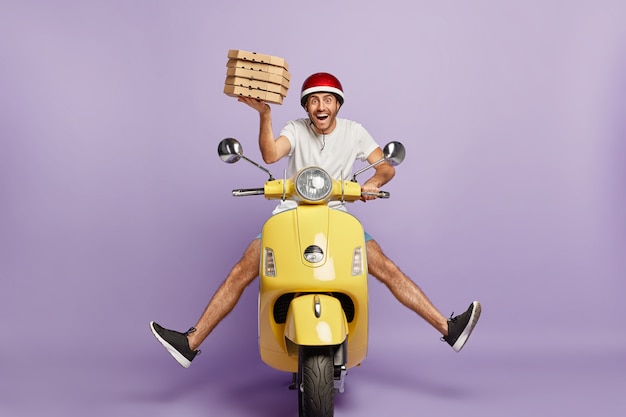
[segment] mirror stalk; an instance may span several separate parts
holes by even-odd
[[[269,175],[269,181],[271,181],[275,180],[275,179],[270,171],[266,168],[262,166],[251,160],[245,156],[244,155],[240,155],[241,158],[249,162],[265,172]]]

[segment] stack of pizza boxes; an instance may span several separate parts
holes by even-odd
[[[258,53],[239,50],[229,50],[228,55],[226,79],[223,93],[233,97],[246,96],[281,105],[287,93],[291,76],[288,71],[288,65],[283,58]]]

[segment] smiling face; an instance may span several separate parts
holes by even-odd
[[[305,106],[305,110],[307,111],[317,134],[330,134],[334,129],[336,125],[336,116],[341,105],[340,104],[332,93],[321,92],[311,94],[307,99]]]

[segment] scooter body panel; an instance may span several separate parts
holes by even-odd
[[[272,216],[263,227],[261,249],[259,307],[259,346],[262,360],[273,368],[289,372],[298,372],[297,349],[293,349],[293,345],[339,345],[347,339],[347,367],[355,366],[365,359],[367,350],[368,314],[367,265],[363,227],[353,215],[341,210],[331,209],[323,205],[301,205],[296,208]],[[312,262],[305,259],[304,253],[308,251],[321,251],[321,260]],[[323,320],[315,316],[314,305],[315,294],[321,302]],[[271,252],[276,272],[269,277],[265,267]],[[319,330],[327,325],[326,330]]]

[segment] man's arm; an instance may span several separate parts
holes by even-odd
[[[244,97],[239,97],[238,101],[245,103],[259,112],[260,119],[259,136],[259,146],[264,162],[271,164],[278,161],[289,153],[291,145],[287,137],[281,136],[275,139],[273,134],[271,114],[271,109],[269,105],[263,101],[252,98]]]
[[[388,183],[395,175],[395,168],[390,165],[386,162],[382,162],[374,167],[375,171],[374,175],[362,185],[362,192],[368,192],[377,193],[381,187]],[[383,158],[383,153],[381,149],[377,148],[368,156],[367,161],[369,164],[373,164]],[[375,199],[375,196],[363,196],[362,201]]]

